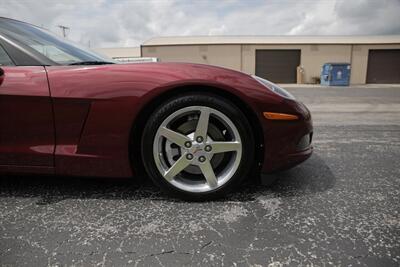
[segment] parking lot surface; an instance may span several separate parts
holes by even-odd
[[[315,126],[314,139],[315,153],[308,161],[288,171],[274,174],[279,180],[270,187],[254,182],[243,186],[223,200],[203,203],[189,203],[170,198],[151,185],[145,185],[129,180],[4,176],[0,177],[0,266],[120,266],[133,265],[137,266],[220,265],[235,266],[337,265],[400,266],[400,87],[368,86],[343,88],[289,88],[293,94],[308,105],[312,112]]]

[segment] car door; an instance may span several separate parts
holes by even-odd
[[[55,132],[54,127],[52,105],[49,90],[46,72],[44,66],[16,66],[0,44],[0,151],[0,166],[43,167],[53,167],[54,161]]]

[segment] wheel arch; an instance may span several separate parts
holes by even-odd
[[[130,151],[129,152],[132,168],[136,176],[142,176],[146,175],[141,155],[141,139],[144,127],[149,118],[159,105],[180,94],[185,93],[199,93],[212,94],[226,99],[234,103],[243,113],[249,121],[253,132],[256,144],[256,153],[255,170],[257,171],[261,168],[261,164],[263,160],[264,152],[264,141],[262,128],[255,112],[248,104],[235,94],[226,90],[214,86],[206,85],[186,85],[184,86],[178,86],[171,88],[152,98],[142,107],[132,124],[129,147]]]

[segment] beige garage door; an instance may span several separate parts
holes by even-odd
[[[282,83],[296,83],[296,69],[300,64],[300,60],[301,50],[256,50],[256,75],[260,77],[265,78],[273,82]]]
[[[367,83],[400,83],[400,49],[395,49],[393,50],[369,50],[368,64],[367,73]]]

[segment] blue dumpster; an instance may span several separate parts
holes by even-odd
[[[350,77],[350,71],[351,69],[350,64],[346,63],[327,63],[323,65],[321,72],[321,85],[334,86],[347,86],[349,85]]]

